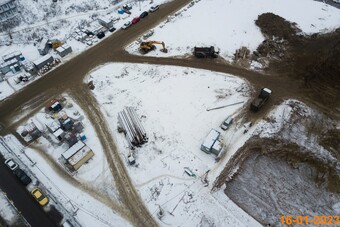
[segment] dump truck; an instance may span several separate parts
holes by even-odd
[[[199,58],[208,58],[208,57],[212,58],[216,58],[218,57],[219,51],[215,51],[215,49],[212,45],[211,47],[194,47],[194,52],[193,52],[196,57]]]
[[[272,92],[270,89],[266,88],[262,88],[258,97],[253,100],[250,107],[251,107],[251,110],[255,111],[255,112],[259,110],[269,98]]]

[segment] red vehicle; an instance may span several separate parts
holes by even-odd
[[[133,23],[131,24],[135,24],[140,21],[140,17],[135,17],[131,22]]]

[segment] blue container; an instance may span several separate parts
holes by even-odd
[[[86,139],[86,137],[83,133],[80,137],[81,142],[82,141],[85,141]]]
[[[125,10],[121,8],[119,9],[118,10],[119,15],[120,14],[124,14],[125,12]]]
[[[25,59],[26,58],[22,55],[19,56],[20,61],[24,61]]]

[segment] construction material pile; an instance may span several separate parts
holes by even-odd
[[[144,129],[135,111],[132,107],[126,107],[124,110],[118,113],[118,131],[120,132],[124,132],[125,135],[131,147],[134,146],[139,146],[147,142],[148,142],[148,138]]]

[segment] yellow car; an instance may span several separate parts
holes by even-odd
[[[38,202],[39,202],[40,205],[43,206],[47,205],[49,201],[48,196],[47,198],[39,188],[35,188],[31,193],[36,200]]]

